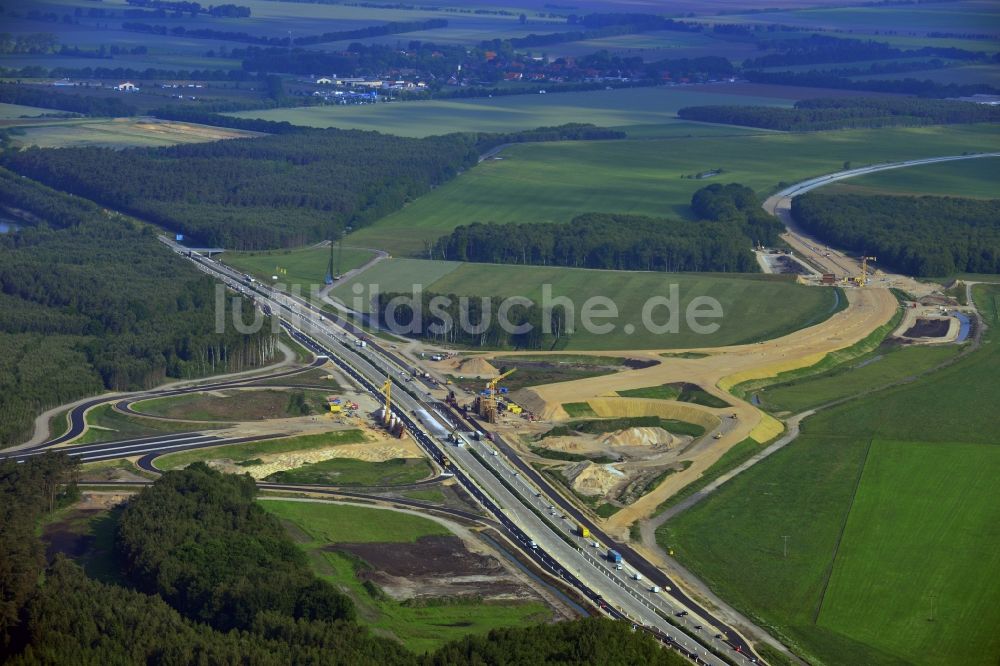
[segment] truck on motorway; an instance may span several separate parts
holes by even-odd
[[[622,558],[621,554],[616,551],[612,549],[608,549],[607,559],[616,564],[622,563]]]
[[[578,534],[583,538],[589,538],[591,535],[590,529],[581,524],[582,525],[578,525]]]

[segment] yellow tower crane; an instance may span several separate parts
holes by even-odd
[[[385,398],[383,418],[383,424],[387,427],[389,426],[391,419],[391,390],[392,382],[391,378],[387,376],[381,391]]]
[[[873,256],[863,256],[862,259],[861,270],[861,274],[856,280],[857,284],[862,287],[866,286],[868,279],[868,261],[877,261],[877,258]]]
[[[479,406],[478,414],[491,423],[495,423],[497,419],[496,392],[496,388],[499,382],[513,373],[516,369],[516,367],[496,377],[488,382],[485,395],[481,396],[478,402]]]

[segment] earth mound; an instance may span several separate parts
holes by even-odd
[[[473,357],[462,360],[457,366],[457,370],[464,375],[475,376],[495,376],[499,374],[499,371],[485,359],[480,357]]]
[[[603,439],[603,444],[612,447],[624,447],[645,446],[650,447],[661,446],[669,449],[674,447],[675,438],[671,433],[660,427],[635,427],[620,430],[610,434]]]
[[[611,465],[600,465],[587,461],[568,468],[565,473],[570,480],[574,490],[584,495],[593,496],[604,496],[615,486],[625,479],[625,475],[620,471]]]

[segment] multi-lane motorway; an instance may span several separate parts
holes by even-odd
[[[489,513],[493,514],[525,552],[558,578],[577,588],[609,614],[643,626],[699,664],[747,663],[759,661],[745,638],[686,596],[659,570],[626,545],[617,543],[601,532],[538,475],[519,460],[513,450],[499,442],[499,450],[470,436],[463,437],[464,447],[445,442],[455,424],[431,398],[432,382],[403,382],[402,376],[411,377],[415,369],[405,360],[371,340],[364,348],[357,343],[361,330],[302,299],[249,281],[245,276],[217,262],[194,255],[188,256],[205,272],[254,299],[268,313],[279,316],[290,335],[317,355],[328,357],[365,390],[376,396],[386,376],[394,380],[394,413],[433,460],[454,473],[456,479]],[[619,570],[606,558],[609,547],[623,554],[624,562]],[[589,527],[595,538],[586,541],[574,533],[578,523]],[[164,239],[177,253],[188,255],[184,248]]]

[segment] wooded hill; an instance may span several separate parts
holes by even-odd
[[[49,407],[106,390],[136,390],[154,387],[168,378],[189,378],[252,367],[268,361],[275,347],[269,324],[260,333],[243,336],[228,325],[225,333],[215,334],[215,284],[157,242],[152,230],[101,210],[90,202],[62,194],[0,168],[0,203],[22,212],[19,231],[0,235],[0,397],[0,444],[9,445],[27,436],[35,415]],[[249,303],[239,299],[245,321],[252,320]]]
[[[896,196],[828,195],[809,193],[793,199],[792,214],[802,227],[827,243],[848,249],[855,253],[877,256],[880,263],[902,273],[922,277],[947,277],[960,272],[1000,274],[1000,200],[981,200],[928,196],[914,197]]]

